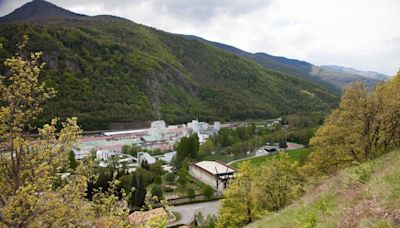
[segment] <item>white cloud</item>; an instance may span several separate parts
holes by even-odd
[[[54,3],[69,10],[90,15],[105,14],[111,14],[127,18],[137,22],[171,32],[197,35],[212,40],[232,45],[253,52],[261,52],[305,60],[315,64],[334,64],[354,67],[363,70],[373,70],[392,75],[397,71],[400,65],[400,0],[304,0],[300,1],[288,0],[132,0],[117,0],[113,1],[101,0],[49,0]],[[27,0],[0,0],[0,15],[4,15]]]

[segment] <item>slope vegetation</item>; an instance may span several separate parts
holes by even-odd
[[[336,95],[317,85],[283,74],[267,70],[258,64],[207,44],[140,25],[124,19],[111,16],[69,16],[64,18],[56,12],[66,12],[49,3],[45,4],[41,1],[35,1],[35,13],[46,12],[52,17],[45,22],[44,15],[33,14],[31,18],[5,17],[14,19],[0,25],[0,41],[4,47],[0,54],[1,61],[15,52],[15,45],[25,33],[29,35],[28,51],[43,51],[43,61],[47,64],[43,74],[43,79],[58,91],[58,95],[44,109],[49,116],[41,116],[40,122],[55,115],[60,117],[77,116],[85,130],[110,128],[114,122],[140,123],[156,119],[164,119],[169,123],[180,123],[195,118],[206,120],[234,120],[252,118],[267,118],[289,113],[328,110],[338,102]],[[39,10],[40,6],[47,8]],[[15,12],[25,11],[20,9]]]
[[[278,213],[273,213],[258,221],[247,226],[249,227],[316,227],[398,227],[400,223],[400,151],[397,150],[371,161],[342,170],[335,175],[322,181],[315,187],[307,191],[306,195],[296,202]]]

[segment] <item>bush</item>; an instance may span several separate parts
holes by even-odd
[[[161,185],[162,184],[162,180],[160,176],[156,176],[154,179],[154,183],[158,185]]]
[[[362,183],[366,183],[370,178],[373,172],[373,170],[371,164],[365,163],[366,164],[361,164],[356,167],[354,171],[355,179]]]
[[[208,199],[209,199],[213,196],[214,190],[208,185],[207,185],[203,187],[202,192],[204,196]]]
[[[175,176],[173,173],[168,173],[166,176],[166,181],[169,182],[174,182],[176,177]]]
[[[180,175],[182,176],[179,176],[178,182],[181,186],[185,186],[187,183],[187,179],[185,175]]]
[[[160,185],[154,185],[151,190],[152,197],[153,196],[157,196],[159,200],[163,198],[163,193],[162,189]]]
[[[192,200],[196,197],[195,192],[192,188],[188,188],[186,192],[187,193],[187,197],[188,197]]]

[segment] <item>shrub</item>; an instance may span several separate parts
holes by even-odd
[[[163,197],[163,193],[162,189],[160,185],[154,185],[151,190],[151,191],[152,196],[156,196],[159,198],[157,199],[162,199]]]
[[[176,177],[175,176],[173,173],[168,173],[166,176],[166,181],[169,182],[174,182]]]
[[[187,183],[187,179],[185,175],[181,175],[180,177],[179,175],[178,183],[183,186],[185,186]]]
[[[208,185],[207,185],[203,187],[202,192],[204,196],[208,199],[209,199],[213,196],[214,190]]]
[[[192,201],[196,196],[195,197],[195,192],[192,188],[188,188],[187,191],[187,197],[189,197]]]
[[[160,176],[156,176],[154,180],[154,183],[158,185],[161,185],[162,184],[162,180]]]

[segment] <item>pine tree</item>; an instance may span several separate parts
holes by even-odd
[[[137,182],[136,175],[137,174],[133,173],[130,185],[131,192],[131,196],[129,201],[129,205],[132,209],[137,203],[136,193],[137,191]]]
[[[135,205],[139,207],[142,207],[144,204],[145,203],[146,191],[143,178],[143,174],[141,173],[139,177],[139,180],[137,184],[137,190],[135,192],[135,196],[136,200]]]

